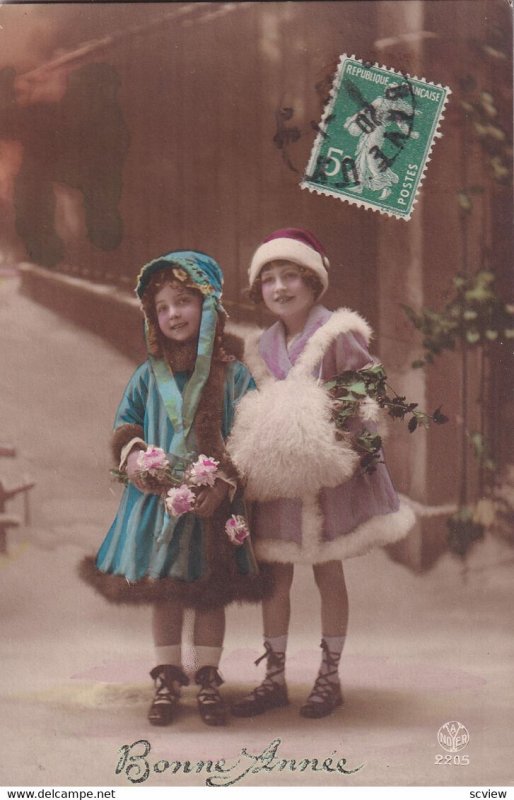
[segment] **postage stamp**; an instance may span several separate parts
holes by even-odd
[[[301,187],[320,194],[330,195],[345,201],[395,217],[409,220],[427,168],[435,138],[441,136],[439,127],[451,89],[377,64],[366,63],[356,57],[343,54],[340,59],[329,100],[323,114]]]

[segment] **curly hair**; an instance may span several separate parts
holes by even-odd
[[[162,268],[156,270],[152,275],[141,299],[141,303],[147,322],[147,347],[149,354],[157,358],[166,358],[170,343],[162,333],[159,327],[155,304],[155,299],[158,293],[167,285],[188,289],[197,294],[203,300],[203,294],[191,279],[180,279],[176,276],[175,269],[184,275],[184,271],[179,265],[170,268],[169,264],[165,262]],[[216,328],[215,353],[217,356],[225,324],[225,317],[219,313]]]
[[[313,291],[316,301],[323,291],[323,286],[321,281],[317,275],[310,269],[300,264],[296,265],[305,285]],[[263,302],[262,293],[262,282],[261,278],[263,270],[262,270],[250,288],[248,295],[250,299],[256,306]],[[269,262],[263,269],[271,265],[276,262]]]
[[[155,271],[152,275],[141,299],[141,303],[147,322],[147,341],[148,351],[153,357],[162,358],[165,353],[164,345],[166,340],[159,327],[155,305],[155,299],[158,293],[166,286],[180,287],[189,289],[196,292],[201,296],[201,292],[196,288],[192,282],[185,282],[178,279],[174,274],[174,267],[170,268],[169,264],[163,264],[162,268]]]

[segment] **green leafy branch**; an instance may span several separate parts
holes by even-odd
[[[368,411],[363,405],[373,401],[392,418],[403,420],[408,417],[408,430],[412,433],[420,426],[428,428],[430,423],[443,424],[449,420],[438,407],[432,415],[420,410],[417,403],[407,402],[407,398],[396,393],[387,383],[387,377],[382,365],[378,364],[358,370],[345,371],[324,384],[332,400],[332,418],[342,438],[350,429],[350,421],[356,418],[360,411],[364,410],[363,418],[366,418]],[[361,457],[360,466],[364,472],[373,473],[381,459],[382,438],[379,434],[365,427],[353,437],[353,445]]]
[[[425,350],[423,358],[413,362],[411,366],[418,368],[433,363],[434,358],[446,350],[455,350],[458,343],[465,342],[468,347],[487,345],[497,341],[503,342],[514,338],[514,306],[504,303],[495,291],[495,274],[487,270],[480,270],[471,277],[466,277],[460,274],[454,277],[453,282],[455,289],[454,295],[440,313],[428,308],[418,313],[405,304],[401,306],[411,322],[423,335],[422,345]]]
[[[435,358],[445,351],[452,351],[460,347],[462,351],[484,347],[487,353],[495,343],[503,344],[514,338],[514,306],[503,302],[495,291],[495,274],[483,269],[468,277],[461,274],[456,275],[452,281],[456,292],[440,313],[424,308],[419,314],[407,306],[402,306],[411,323],[423,334],[422,345],[425,351],[422,359],[413,362],[411,366],[418,368],[434,362]],[[478,501],[477,506],[471,506],[462,497],[458,510],[447,519],[448,533],[448,543],[451,551],[463,557],[475,541],[483,536],[487,527],[491,527],[494,522],[486,522],[476,510],[482,501]],[[466,431],[467,444],[471,445],[473,454],[487,480],[493,483],[498,466],[492,455],[489,443],[483,433]],[[467,414],[462,415],[467,421]]]
[[[495,274],[483,269],[468,277],[461,274],[456,275],[452,281],[456,292],[440,313],[424,308],[419,314],[404,304],[403,309],[412,323],[423,335],[422,344],[425,351],[422,359],[413,362],[411,366],[418,368],[434,362],[435,358],[445,351],[454,351],[460,346],[461,351],[480,348],[490,349],[494,343],[503,344],[514,338],[514,306],[504,303],[495,291]],[[475,541],[483,537],[485,530],[494,523],[485,521],[477,511],[481,501],[475,506],[461,501],[459,508],[447,521],[449,549],[453,552],[463,557]],[[493,480],[498,467],[490,451],[489,443],[483,433],[466,431],[466,436],[475,458],[486,476]]]
[[[495,290],[495,276],[485,264],[487,249],[485,228],[482,229],[482,267],[472,276],[468,270],[469,258],[469,235],[476,198],[481,196],[482,214],[491,206],[492,196],[503,188],[512,186],[513,152],[508,107],[503,111],[501,99],[511,82],[509,63],[512,49],[508,30],[494,24],[489,27],[487,41],[477,40],[473,44],[480,59],[488,59],[495,84],[480,86],[471,74],[460,78],[461,144],[463,156],[460,169],[461,185],[456,193],[460,212],[461,248],[461,273],[454,278],[454,295],[440,312],[425,308],[418,313],[408,306],[403,306],[406,315],[423,336],[424,357],[413,362],[412,367],[425,367],[446,351],[460,350],[462,377],[461,408],[463,430],[458,481],[460,487],[459,508],[447,521],[449,550],[464,556],[475,540],[481,538],[487,529],[502,526],[512,529],[514,514],[512,503],[498,495],[497,476],[499,468],[484,434],[487,423],[483,406],[487,404],[486,364],[497,355],[496,345],[505,343],[514,337],[513,306],[503,303]],[[481,348],[479,379],[481,383],[481,432],[469,432],[469,352]],[[468,503],[468,470],[467,449],[471,447],[480,467],[479,482],[479,498],[474,504]],[[484,186],[470,182],[469,162],[477,148],[482,156]],[[489,487],[484,494],[484,479]]]

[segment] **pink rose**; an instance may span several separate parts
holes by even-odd
[[[186,484],[183,484],[177,488],[172,488],[168,490],[165,500],[166,509],[172,516],[177,517],[194,509],[195,495]]]
[[[236,545],[241,545],[249,535],[249,529],[245,517],[238,515],[232,515],[227,521],[225,525],[225,530],[231,542]]]
[[[219,462],[214,459],[203,454],[202,453],[191,467],[188,474],[189,481],[194,485],[201,486],[214,486],[218,469]]]
[[[146,451],[140,451],[137,458],[137,465],[141,472],[148,472],[151,474],[164,470],[168,467],[169,463],[165,453],[163,449],[152,445],[147,447]]]

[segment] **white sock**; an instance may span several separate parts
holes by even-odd
[[[275,652],[285,653],[287,647],[288,635],[287,633],[280,636],[272,637],[264,636],[264,640],[267,641]]]
[[[192,649],[193,661],[193,667],[195,672],[205,666],[212,666],[218,668],[223,648],[221,647],[206,646],[194,644]]]
[[[165,665],[172,665],[182,667],[181,645],[179,644],[171,645],[155,646],[154,650],[156,659],[156,666]]]

